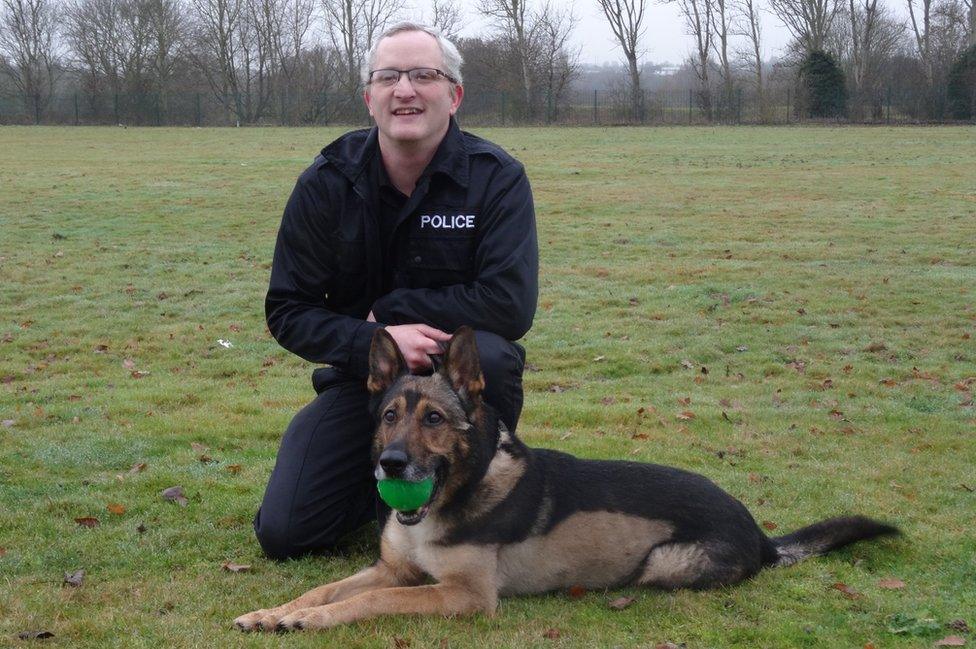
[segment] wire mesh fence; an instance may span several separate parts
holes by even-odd
[[[238,95],[218,96],[209,92],[134,93],[89,93],[65,92],[45,100],[25,101],[20,97],[0,94],[0,124],[117,125],[147,126],[346,125],[369,125],[368,115],[358,95],[323,92],[302,96],[298,93],[260,98]],[[726,93],[717,92],[706,98],[695,88],[667,87],[643,91],[636,102],[628,93],[602,90],[571,90],[557,98],[547,97],[529,104],[516,93],[495,92],[467,93],[458,118],[469,126],[563,125],[633,125],[786,124],[813,121],[800,115],[793,87],[780,85],[759,92],[752,86],[738,86]],[[849,101],[847,115],[829,120],[838,123],[953,123],[945,99],[921,92],[888,87]],[[972,115],[976,115],[976,98],[974,94]]]

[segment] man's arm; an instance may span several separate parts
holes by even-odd
[[[521,164],[513,163],[501,170],[491,182],[492,190],[480,216],[480,238],[475,255],[476,277],[472,282],[433,289],[397,289],[377,300],[372,311],[378,321],[386,323],[424,323],[452,332],[463,324],[495,333],[511,340],[519,339],[529,330],[535,313],[538,291],[538,251],[533,201],[530,187]]]
[[[323,192],[318,189],[319,181],[313,166],[299,178],[286,206],[277,238],[268,293],[264,302],[269,331],[283,347],[309,361],[335,365],[359,377],[366,377],[368,352],[373,332],[382,325],[334,312],[325,306],[325,297],[334,283],[335,249],[327,223],[328,206]]]

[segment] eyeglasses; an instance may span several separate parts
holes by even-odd
[[[399,81],[402,74],[406,74],[412,84],[422,85],[434,83],[441,77],[445,78],[452,83],[457,83],[456,79],[450,75],[438,69],[432,68],[414,68],[409,70],[387,69],[379,69],[370,71],[369,84],[374,84],[379,86],[388,87],[396,85]]]

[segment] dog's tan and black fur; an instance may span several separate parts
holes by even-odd
[[[314,589],[290,603],[240,616],[234,623],[243,630],[274,630],[324,628],[384,614],[456,614],[495,611],[499,595],[536,593],[579,585],[591,589],[634,585],[698,589],[739,582],[767,566],[787,565],[856,541],[898,532],[895,528],[863,517],[833,518],[778,538],[766,537],[744,506],[704,477],[670,467],[632,462],[583,460],[555,451],[528,448],[506,429],[480,397],[484,386],[472,329],[461,328],[449,342],[442,367],[431,376],[410,375],[393,339],[381,329],[372,341],[368,387],[377,424],[374,446],[377,476],[419,480],[433,475],[436,488],[427,504],[413,512],[394,512],[382,528],[381,557],[374,565],[346,579]]]

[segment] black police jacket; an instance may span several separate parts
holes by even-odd
[[[380,238],[378,189],[370,175],[371,157],[379,155],[376,128],[351,132],[330,143],[300,176],[285,209],[277,239],[265,307],[269,331],[283,347],[312,362],[329,364],[356,377],[366,377],[370,342],[376,327],[421,322],[451,333],[462,324],[492,332],[514,341],[530,329],[536,307],[538,288],[538,251],[532,193],[522,165],[494,144],[460,130],[452,118],[450,128],[430,164],[422,174],[395,229],[391,254],[383,254]],[[371,309],[379,323],[365,322]]]

